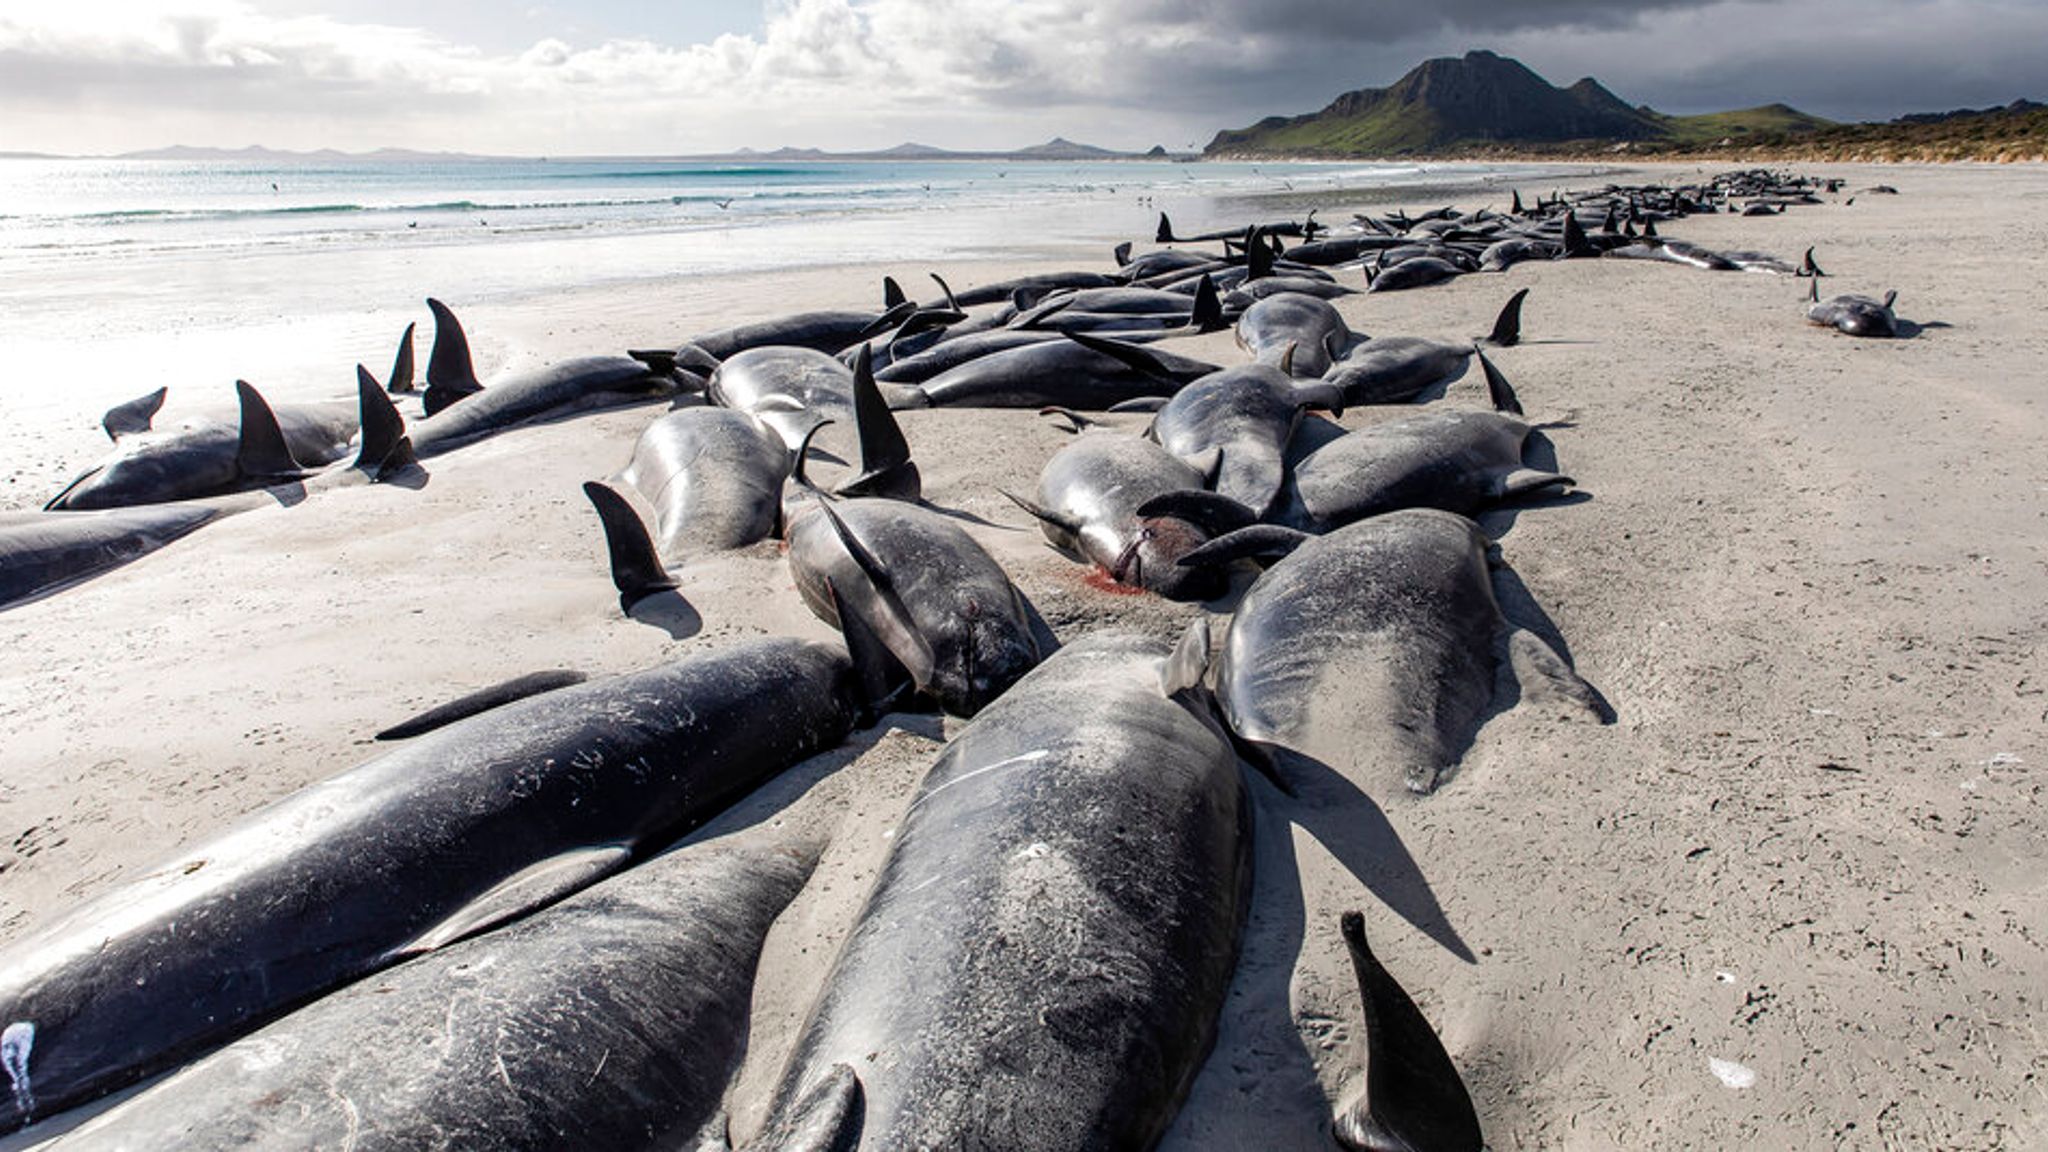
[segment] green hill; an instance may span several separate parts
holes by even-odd
[[[1779,103],[1732,111],[1678,117],[1624,103],[1591,77],[1559,89],[1514,60],[1477,50],[1462,57],[1427,60],[1389,87],[1345,92],[1320,112],[1294,117],[1269,117],[1245,129],[1220,131],[1204,151],[1208,157],[1374,158],[1457,155],[1511,158],[1583,158],[1620,153],[1645,157],[1699,157],[1834,161],[2048,160],[2048,106],[2023,100],[1998,108],[1909,115],[1886,123],[1837,124]]]
[[[1289,118],[1271,117],[1243,130],[1219,132],[1206,151],[1212,155],[1388,156],[1440,152],[1465,146],[1534,143],[1557,144],[1587,140],[1628,141],[1658,139],[1667,131],[1658,115],[1630,107],[1589,77],[1564,90],[1555,87],[1517,61],[1476,50],[1459,59],[1443,58],[1423,62],[1391,87],[1346,92],[1319,113]]]

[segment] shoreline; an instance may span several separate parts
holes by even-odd
[[[1337,303],[1356,329],[1445,338],[1482,331],[1509,292],[1529,286],[1525,343],[1496,356],[1583,495],[1485,519],[1516,579],[1620,718],[1605,728],[1516,707],[1492,719],[1437,796],[1385,803],[1386,840],[1290,817],[1261,784],[1254,908],[1219,1040],[1162,1150],[1327,1147],[1325,1109],[1359,1069],[1361,1025],[1335,916],[1363,908],[1377,952],[1435,1025],[1470,1088],[1491,1148],[1934,1146],[1991,1149],[2048,1141],[2039,1065],[2048,897],[2037,876],[2047,850],[2048,674],[2048,398],[2039,387],[2048,335],[2028,311],[2048,285],[2042,228],[2006,207],[2048,193],[2048,174],[2024,167],[1828,167],[1899,182],[1901,193],[1762,218],[1692,217],[1669,233],[1709,246],[1797,253],[1817,243],[1828,292],[1900,290],[1899,313],[1924,327],[1907,341],[1856,341],[1803,323],[1804,281],[1619,261],[1561,261]],[[692,559],[675,570],[696,619],[655,627],[619,616],[595,519],[576,486],[623,467],[653,405],[522,428],[432,461],[425,489],[350,488],[239,515],[117,571],[0,615],[0,726],[0,940],[10,940],[297,788],[376,755],[369,732],[467,690],[546,667],[622,672],[747,634],[834,636],[801,606],[773,544]],[[814,882],[770,934],[745,1066],[731,1096],[735,1135],[745,1137],[948,721],[895,715],[839,752],[805,764],[697,835],[754,826],[832,841]],[[873,298],[880,269],[911,285],[932,265],[954,283],[1108,254],[1078,247],[1040,259],[864,264],[460,303],[482,373],[808,307],[844,307]],[[999,494],[1027,490],[1065,436],[1029,412],[936,409],[901,414],[930,502],[959,512],[1062,639],[1109,626],[1172,636],[1203,608],[1100,591]],[[1406,854],[1478,960],[1461,964],[1374,894],[1396,876],[1388,845]],[[1227,331],[1172,344],[1177,354],[1242,363]],[[1413,413],[1400,407],[1348,411],[1350,428]],[[1755,1071],[1747,1089],[1716,1078],[1714,1059]],[[1475,404],[1481,384],[1467,375],[1443,403]]]

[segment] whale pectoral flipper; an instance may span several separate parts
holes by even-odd
[[[423,734],[492,709],[546,692],[584,682],[588,677],[584,672],[573,670],[551,670],[528,674],[469,693],[427,710],[376,733],[374,739],[380,741],[404,739]]]
[[[1488,389],[1489,401],[1496,411],[1507,412],[1516,415],[1523,415],[1524,411],[1513,388],[1501,373],[1475,344],[1472,353],[1480,363]]]
[[[1505,501],[1520,498],[1555,488],[1569,487],[1574,485],[1572,478],[1562,474],[1534,469],[1522,468],[1509,473],[1499,481],[1498,499]]]
[[[167,388],[160,387],[151,393],[109,409],[104,415],[102,424],[110,439],[117,441],[123,435],[151,430],[153,419],[160,410],[167,395]]]
[[[860,1147],[865,1115],[865,1096],[858,1077],[849,1064],[835,1064],[826,1077],[806,1090],[793,1108],[786,1112],[776,1124],[742,1146],[739,1152],[856,1152]]]
[[[915,624],[914,617],[903,601],[893,578],[885,566],[850,529],[828,502],[820,499],[819,510],[827,518],[843,547],[873,587],[884,610],[894,617],[898,626],[896,631],[907,639],[910,645],[910,652],[892,652],[904,665],[913,680],[920,686],[929,685],[936,670],[936,658]],[[847,618],[842,615],[841,622],[843,628]]]
[[[1347,1152],[1397,1152],[1426,1149],[1436,1152],[1478,1152],[1483,1146],[1483,1136],[1469,1095],[1455,1067],[1427,1019],[1367,947],[1362,914],[1348,911],[1341,917],[1341,928],[1359,985],[1366,1031],[1367,1065],[1362,1096],[1336,1114],[1333,1135]]]
[[[1177,693],[1201,687],[1205,682],[1213,654],[1212,636],[1205,617],[1198,616],[1191,621],[1171,654],[1161,667],[1161,694],[1171,697]]]
[[[1284,557],[1314,537],[1310,534],[1279,525],[1254,524],[1212,539],[1178,558],[1176,562],[1181,567],[1196,567],[1222,565],[1240,558],[1254,557],[1272,559]]]
[[[395,959],[426,953],[515,919],[580,890],[624,866],[633,854],[627,845],[609,844],[577,848],[539,861],[505,879],[410,940],[394,949],[389,955]]]

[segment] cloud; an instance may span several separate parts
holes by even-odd
[[[249,0],[72,0],[34,15],[0,15],[0,99],[10,111],[0,147],[135,148],[169,142],[365,147],[384,144],[525,152],[669,151],[794,143],[859,148],[917,138],[940,144],[1012,146],[1058,133],[1112,144],[1185,143],[1268,114],[1314,110],[1345,89],[1387,84],[1423,57],[1494,46],[1560,83],[1593,74],[1625,98],[1680,112],[1783,100],[1839,117],[2001,102],[2048,89],[2048,68],[2029,49],[2048,33],[2048,11],[2028,0],[1521,0],[1130,0],[1112,5],[1082,0],[772,0],[757,31],[686,45],[630,37],[579,41],[565,29],[514,53],[488,53],[423,28],[269,13]]]

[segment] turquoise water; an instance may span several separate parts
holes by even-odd
[[[485,243],[503,237],[647,235],[756,228],[809,220],[990,215],[1012,208],[1039,217],[1044,209],[1141,208],[1162,198],[1185,201],[1310,189],[1385,185],[1422,176],[1418,166],[1190,164],[1163,162],[984,162],[978,161],[723,163],[512,160],[341,162],[0,160],[0,260],[33,261],[108,252],[122,254],[301,246],[438,246]]]
[[[438,295],[474,321],[517,316],[535,339],[590,320],[565,298],[654,300],[663,319],[632,332],[633,347],[675,344],[708,322],[764,318],[790,309],[772,276],[733,297],[729,277],[855,265],[888,267],[916,292],[923,272],[939,262],[1052,260],[1069,267],[1107,268],[1116,241],[1150,242],[1162,211],[1185,233],[1255,220],[1298,219],[1311,207],[1340,223],[1352,206],[1391,196],[1470,204],[1505,203],[1507,182],[1547,178],[1540,170],[1461,165],[984,161],[686,163],[637,161],[445,160],[225,161],[0,159],[0,507],[36,502],[104,444],[97,423],[104,408],[167,384],[173,390],[165,419],[184,406],[232,406],[232,381],[246,377],[277,400],[351,396],[356,361],[384,371],[403,325],[426,318],[421,298]],[[475,343],[486,374],[541,350],[496,338],[502,327]],[[562,339],[552,355],[607,351]]]

